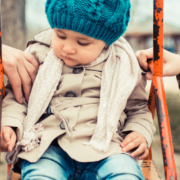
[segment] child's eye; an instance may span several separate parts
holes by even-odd
[[[63,36],[62,36],[58,34],[57,35],[59,38],[64,40],[65,39],[67,38]]]
[[[90,44],[91,43],[83,43],[78,41],[78,44],[82,46],[86,46]]]

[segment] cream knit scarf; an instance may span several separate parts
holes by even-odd
[[[106,152],[108,148],[114,133],[116,133],[117,129],[118,120],[120,119],[120,116],[126,105],[128,99],[130,95],[135,87],[139,83],[140,77],[140,71],[139,66],[133,51],[130,46],[125,39],[122,37],[110,46],[107,50],[102,52],[100,56],[94,61],[84,67],[91,67],[96,65],[106,60],[105,64],[103,68],[102,75],[100,98],[100,103],[98,112],[97,125],[93,135],[90,142],[85,142],[86,145],[91,145],[95,150]],[[30,151],[39,145],[39,141],[36,135],[37,132],[43,130],[42,124],[35,124],[41,116],[45,111],[53,96],[55,92],[60,79],[63,67],[63,61],[56,56],[51,49],[45,60],[43,65],[39,71],[32,89],[30,98],[28,106],[28,110],[27,115],[24,121],[24,131],[22,139],[20,142],[18,142],[16,147],[12,153],[7,153],[6,160],[10,163],[15,160],[12,156],[17,156],[18,152],[21,148],[26,151]]]

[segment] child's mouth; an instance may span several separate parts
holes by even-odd
[[[62,59],[74,60],[73,59],[67,56],[62,56]]]

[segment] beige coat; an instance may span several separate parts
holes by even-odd
[[[100,86],[101,82],[102,68],[105,62],[102,62],[94,67],[88,68],[81,67],[75,68],[64,65],[62,75],[56,91],[50,103],[51,111],[53,113],[55,107],[64,118],[56,118],[59,116],[53,114],[40,121],[44,127],[44,130],[36,134],[41,141],[40,145],[36,148],[29,152],[23,152],[19,153],[18,157],[25,159],[31,162],[35,162],[39,159],[55,138],[58,138],[58,142],[62,149],[68,153],[71,158],[80,162],[88,162],[97,161],[118,153],[122,153],[121,147],[119,146],[126,134],[130,131],[138,131],[144,136],[149,146],[151,145],[155,129],[153,124],[152,117],[147,105],[147,96],[144,88],[146,83],[143,77],[140,83],[135,88],[128,100],[126,107],[120,118],[118,126],[118,131],[116,135],[114,135],[107,152],[99,152],[95,150],[90,146],[84,145],[83,142],[89,142],[96,126],[98,109],[100,96]],[[23,124],[27,111],[27,104],[20,104],[16,102],[10,85],[8,85],[6,89],[6,96],[3,101],[2,118],[2,126],[9,125],[7,126],[17,127],[17,132],[18,140],[21,140],[23,129]],[[41,67],[46,56],[50,49],[52,30],[47,30],[35,36],[33,40],[29,42],[26,52],[29,52],[35,56],[39,62]]]

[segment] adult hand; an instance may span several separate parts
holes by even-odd
[[[30,94],[31,89],[36,76],[39,65],[37,60],[36,59],[33,55],[29,54],[17,49],[4,45],[2,45],[2,57],[4,73],[6,74],[14,92],[16,100],[20,103],[23,103],[23,92],[27,102],[28,102]]]
[[[163,50],[163,76],[174,76],[178,74],[180,74],[180,56],[176,54],[174,54],[166,50]],[[144,50],[138,51],[135,54],[142,69],[147,71],[149,69],[148,66],[147,59],[153,59],[153,48],[152,48]],[[146,78],[149,80],[153,79],[152,78],[152,74],[151,72],[147,72]]]

